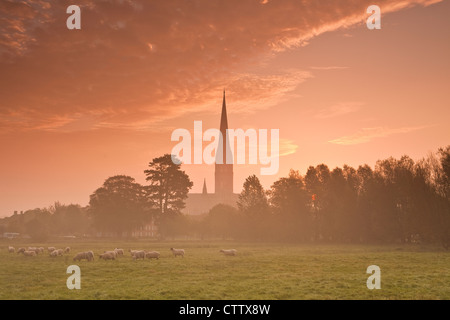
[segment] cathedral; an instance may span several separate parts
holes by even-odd
[[[206,213],[217,204],[224,204],[236,207],[236,203],[238,199],[238,194],[233,193],[233,164],[227,164],[226,158],[227,152],[230,154],[230,146],[227,138],[228,121],[227,117],[225,91],[224,91],[221,115],[220,126],[221,137],[220,138],[219,145],[223,148],[217,152],[215,167],[215,193],[208,193],[206,185],[206,181],[204,181],[202,193],[189,193],[186,201],[186,206],[182,213],[190,215],[198,215]],[[222,157],[222,161],[217,161],[219,157]]]

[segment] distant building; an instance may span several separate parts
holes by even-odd
[[[226,139],[227,135],[228,123],[227,117],[225,92],[224,91],[220,124],[221,138],[223,140],[219,142],[223,147],[222,152],[217,152],[217,157],[222,157],[222,161],[216,161],[215,168],[215,193],[207,193],[206,180],[204,180],[203,189],[202,193],[189,193],[186,202],[186,206],[182,212],[189,215],[198,215],[209,212],[209,210],[218,204],[226,204],[235,207],[238,199],[238,194],[233,193],[233,164],[226,164],[226,153],[231,151],[228,139]]]
[[[154,238],[158,236],[158,229],[153,219],[151,221],[135,229],[131,232],[131,237],[136,238]]]
[[[3,234],[3,238],[13,239],[16,238],[17,238],[21,235],[18,233],[14,233],[6,232],[4,233]]]

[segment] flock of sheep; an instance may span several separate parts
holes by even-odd
[[[143,259],[159,259],[160,253],[156,251],[134,250],[129,249],[129,251],[133,260]],[[42,247],[30,247],[26,248],[22,247],[17,250],[17,254],[21,253],[25,256],[35,256],[44,253],[45,249]],[[124,256],[124,249],[115,248],[114,250],[109,251],[99,254],[99,258],[105,260],[115,260],[119,256]],[[94,260],[94,252],[92,251],[78,252],[73,258],[73,261],[79,261],[83,260],[92,261]],[[70,253],[71,249],[69,246],[64,249],[57,249],[54,247],[48,247],[47,251],[50,257],[55,257]],[[175,258],[178,256],[184,257],[185,253],[185,249],[180,249],[170,248]],[[232,249],[227,250],[223,249],[218,252],[220,252],[227,256],[235,256],[238,250]],[[8,246],[8,253],[15,253],[16,251],[14,247]]]

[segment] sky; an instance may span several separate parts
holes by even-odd
[[[81,30],[70,30],[66,27],[68,1],[8,0],[0,2],[0,217],[39,207],[48,207],[56,201],[67,204],[87,205],[91,194],[109,177],[120,174],[130,175],[140,183],[146,183],[144,171],[152,159],[170,152],[177,143],[170,140],[172,132],[180,127],[193,132],[194,121],[202,121],[204,130],[219,127],[223,90],[226,90],[229,128],[280,130],[280,170],[274,175],[260,175],[260,165],[234,165],[234,192],[239,193],[246,177],[256,173],[265,188],[294,169],[305,175],[308,166],[324,163],[332,169],[345,164],[356,167],[365,163],[373,167],[377,160],[405,155],[417,160],[450,144],[450,96],[448,92],[450,81],[450,2],[446,0],[359,1],[267,0],[127,1],[77,0],[81,13]],[[195,183],[192,192],[201,192],[204,178],[209,192],[214,192],[214,165],[186,164],[181,166]],[[381,30],[369,30],[366,24],[368,7],[374,4],[381,8]]]

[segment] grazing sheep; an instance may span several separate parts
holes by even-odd
[[[26,251],[25,248],[22,247],[18,249],[17,254],[22,253]]]
[[[50,257],[57,257],[58,255],[58,251],[57,250],[53,250],[53,251],[49,253]]]
[[[77,253],[73,259],[73,261],[81,261],[83,259],[87,259],[88,261],[87,252],[80,252],[78,253]]]
[[[35,248],[31,250],[27,250],[30,251],[34,251],[36,254],[37,256],[40,252],[40,249],[39,248]]]
[[[86,253],[88,261],[93,261],[94,259],[94,255],[93,251],[90,251],[86,252]]]
[[[49,253],[50,253],[55,250],[57,249],[54,247],[48,247],[47,249]]]
[[[116,255],[120,255],[123,256],[124,254],[124,250],[122,249],[115,248],[114,250],[116,253]]]
[[[235,256],[237,252],[238,251],[234,249],[230,249],[228,250],[223,249],[218,252],[220,252],[224,254],[226,256]]]
[[[133,260],[141,259],[145,259],[145,251],[134,251],[134,254],[131,256],[133,256]]]
[[[112,254],[114,257],[115,259],[117,256],[117,255],[116,251],[104,251],[104,253]]]
[[[23,251],[24,256],[36,256],[36,252],[34,251]]]
[[[8,247],[8,252],[10,253],[14,253],[15,252],[15,248],[11,246]]]
[[[175,257],[179,255],[183,257],[184,257],[185,251],[184,249],[177,249],[171,248],[170,250],[172,251]]]
[[[134,256],[135,253],[139,251],[140,250],[133,250],[129,249],[128,251],[130,252],[131,256]]]
[[[145,253],[145,257],[149,259],[159,259],[160,255],[160,253],[156,251],[151,251],[153,252],[147,252]]]
[[[110,251],[111,252],[106,252],[102,254],[100,254],[100,259],[109,260],[115,260],[115,253],[114,253]]]
[[[64,253],[70,253],[70,249],[71,251],[70,247],[66,247],[64,250]]]
[[[44,248],[42,247],[37,248],[39,249],[40,253],[44,253]]]

